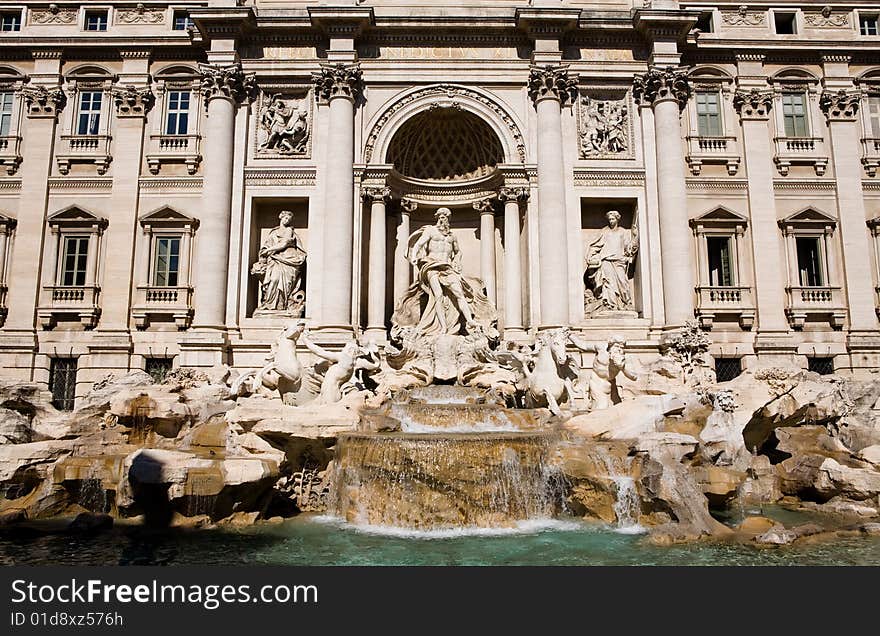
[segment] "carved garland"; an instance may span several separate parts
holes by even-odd
[[[424,88],[408,94],[393,104],[383,112],[372,129],[365,144],[364,157],[365,163],[371,163],[376,142],[382,130],[396,113],[411,103],[436,95],[442,95],[451,99],[457,96],[466,97],[477,101],[487,107],[501,119],[507,127],[516,144],[516,149],[522,163],[526,163],[526,153],[524,139],[518,127],[510,115],[499,104],[480,93],[461,86],[443,84]]]

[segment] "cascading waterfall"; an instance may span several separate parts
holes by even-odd
[[[640,517],[640,498],[635,484],[635,480],[631,475],[632,457],[620,457],[605,451],[600,444],[594,450],[606,469],[608,478],[615,484],[616,494],[616,500],[612,507],[616,517],[616,526],[620,532],[641,532],[642,528],[639,523]]]
[[[106,512],[108,504],[107,492],[101,479],[97,477],[91,476],[80,481],[76,498],[79,505],[88,510],[95,512]]]

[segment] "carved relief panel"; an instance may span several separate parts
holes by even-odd
[[[310,157],[313,113],[311,93],[308,86],[282,86],[264,85],[257,104],[255,125],[256,127],[254,157],[260,159],[287,157],[306,158]]]
[[[633,158],[631,106],[627,93],[622,90],[580,92],[577,105],[579,158],[584,159],[607,158]]]

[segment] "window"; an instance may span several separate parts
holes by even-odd
[[[702,137],[715,137],[722,136],[722,128],[720,102],[720,94],[715,91],[697,91],[696,96],[696,102],[698,125],[698,134]]]
[[[825,285],[822,267],[822,258],[819,238],[811,237],[796,237],[797,260],[799,273],[800,286],[817,287]]]
[[[742,367],[741,358],[737,357],[717,357],[715,360],[715,369],[717,382],[724,382],[732,380],[739,376],[742,372]]]
[[[14,92],[0,92],[0,136],[6,136],[10,134],[12,119]]]
[[[874,36],[878,35],[878,14],[865,14],[859,13],[859,30],[861,35],[866,36]]]
[[[774,22],[776,34],[789,35],[797,33],[796,26],[796,13],[774,13]]]
[[[0,16],[0,31],[9,32],[21,30],[22,19],[22,15],[20,11],[9,12],[3,12]]]
[[[880,96],[869,96],[866,101],[867,103],[867,112],[869,124],[869,129],[866,133],[873,138],[880,138]]]
[[[91,10],[85,12],[85,30],[90,31],[107,31],[109,22],[107,10]]]
[[[812,356],[808,358],[808,370],[823,375],[829,375],[834,373],[834,357],[818,357]]]
[[[172,26],[173,30],[186,30],[195,25],[192,19],[185,10],[175,10],[173,13],[173,21]]]
[[[67,411],[73,410],[74,404],[77,367],[77,358],[52,358],[50,363],[49,388],[52,394],[52,403],[57,409]]]
[[[102,102],[102,91],[85,91],[80,93],[79,111],[78,115],[77,134],[82,135],[98,135]]]
[[[165,287],[173,287],[178,285],[179,273],[179,261],[181,240],[181,236],[157,236],[155,244],[155,253],[153,277],[153,285]]]
[[[63,241],[62,266],[60,279],[63,286],[84,286],[86,278],[87,259],[89,236],[64,236]]]
[[[145,364],[144,371],[152,377],[154,383],[161,384],[166,378],[168,374],[172,369],[172,358],[165,358],[149,357],[145,359]]]
[[[168,102],[165,134],[172,135],[185,135],[188,131],[188,119],[190,104],[190,91],[171,90],[168,94]]]
[[[784,93],[782,96],[784,127],[786,137],[805,137],[809,136],[807,123],[806,104],[806,95],[803,93]]]
[[[732,268],[732,258],[731,241],[730,237],[717,237],[709,236],[707,239],[707,247],[710,283],[711,286],[733,286],[735,283],[733,279]]]
[[[700,31],[704,33],[712,33],[713,29],[712,12],[704,12],[700,14],[700,15],[696,23],[695,28]]]

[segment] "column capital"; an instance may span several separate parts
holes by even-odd
[[[536,65],[531,65],[528,83],[529,95],[535,104],[544,99],[555,99],[563,106],[569,101],[575,101],[576,96],[578,79],[577,75],[570,74],[567,65],[555,65],[549,64],[544,66]]]
[[[339,62],[334,64],[322,64],[320,71],[313,72],[313,80],[316,90],[316,99],[327,101],[337,98],[344,98],[356,102],[363,94],[363,84],[362,71],[359,63],[349,64]]]
[[[510,187],[506,186],[499,189],[498,194],[498,199],[504,202],[513,200],[520,202],[527,202],[530,196],[530,190],[526,187]]]
[[[361,196],[362,200],[368,203],[371,203],[379,201],[386,203],[390,200],[392,193],[391,187],[385,186],[383,187],[364,187],[361,191]]]
[[[476,210],[482,215],[491,214],[489,215],[494,215],[494,198],[486,198],[472,203],[472,207]]]
[[[654,105],[663,101],[676,101],[680,109],[684,108],[691,93],[690,81],[684,69],[668,66],[663,68],[655,67],[650,69],[644,74],[635,76],[633,82],[633,94],[637,102],[643,105]]]
[[[144,118],[155,103],[155,97],[149,87],[137,87],[133,85],[128,85],[124,86],[119,86],[111,88],[117,117],[137,117]]]
[[[769,113],[772,108],[773,102],[773,92],[769,90],[761,90],[753,87],[751,90],[744,90],[740,89],[735,92],[733,99],[733,106],[742,119],[759,120],[769,118]]]
[[[820,108],[825,115],[828,121],[855,121],[858,111],[860,103],[861,95],[860,91],[849,91],[842,89],[835,92],[829,91],[823,92],[820,98],[819,103]]]
[[[23,85],[19,91],[25,102],[27,109],[27,118],[55,118],[65,106],[66,102],[66,97],[63,90],[58,87],[48,87],[40,85]]]
[[[232,101],[237,104],[243,101],[252,99],[256,94],[256,85],[254,73],[244,73],[240,63],[227,65],[209,64],[199,64],[199,71],[201,75],[201,91],[206,103],[215,98],[224,98]]]
[[[418,204],[416,202],[409,199],[403,198],[400,204],[401,211],[410,214],[418,208]]]

